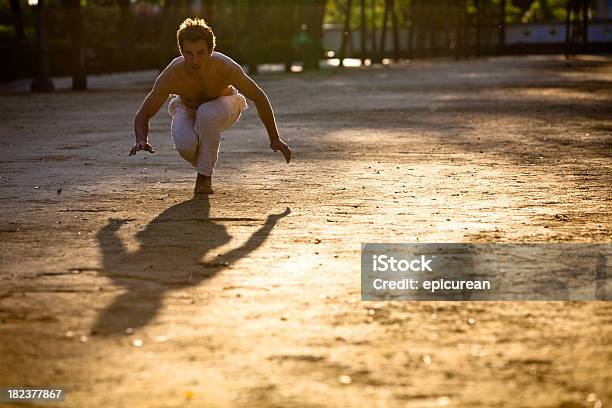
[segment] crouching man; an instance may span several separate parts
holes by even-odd
[[[288,164],[291,158],[291,149],[280,139],[271,105],[266,94],[250,77],[245,74],[240,65],[224,54],[215,51],[215,36],[211,28],[200,18],[184,20],[177,32],[177,42],[181,56],[174,59],[159,75],[151,91],[144,100],[134,119],[136,143],[130,150],[130,156],[135,155],[138,150],[145,150],[153,154],[153,148],[148,141],[149,121],[159,110],[169,96],[173,96],[167,108],[172,117],[171,130],[175,148],[181,156],[198,169],[194,193],[199,194],[213,194],[211,179],[217,159],[221,136],[221,132],[233,126],[247,107],[245,96],[254,102],[261,120],[265,126],[270,140],[270,148],[274,151],[280,151]]]

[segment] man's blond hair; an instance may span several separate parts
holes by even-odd
[[[210,26],[203,19],[195,17],[185,19],[180,25],[177,31],[177,44],[180,51],[185,41],[196,42],[202,40],[206,42],[209,52],[212,53],[216,45],[216,38]]]

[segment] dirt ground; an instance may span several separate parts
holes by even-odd
[[[612,302],[361,302],[360,297],[360,244],[367,242],[567,242],[612,243],[612,56],[582,56],[568,63],[560,55],[449,61],[410,62],[386,67],[287,75],[262,75],[256,78],[272,100],[281,134],[295,152],[290,165],[268,149],[266,134],[252,103],[235,127],[224,134],[214,185],[216,192],[211,198],[192,199],[194,172],[173,149],[165,107],[152,122],[151,140],[157,152],[130,157],[133,115],[154,79],[154,72],[91,77],[91,90],[82,94],[64,90],[37,96],[6,85],[0,101],[0,386],[54,386],[66,389],[66,407],[324,407],[606,407],[612,402]]]

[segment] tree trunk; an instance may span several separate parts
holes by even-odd
[[[574,7],[573,11],[572,38],[572,45],[573,55],[576,52],[581,41],[582,34],[581,11],[581,0],[575,0],[573,5]]]
[[[176,37],[174,33],[176,29],[174,25],[177,14],[176,10],[177,2],[176,0],[165,0],[164,5],[162,10],[160,35],[159,42],[159,71],[163,70],[168,64],[173,55],[175,55],[174,49],[176,49]]]
[[[583,52],[587,52],[588,42],[588,16],[589,0],[582,0],[582,20],[583,26],[582,24],[583,31],[582,40]]]
[[[130,7],[130,0],[117,0],[120,12],[120,37],[119,41],[120,51],[120,59],[118,69],[121,70],[129,70],[133,68],[131,46],[132,48],[132,29]]]
[[[482,1],[478,0],[473,0],[476,11],[476,25],[475,52],[475,56],[479,56],[481,52],[481,24],[482,26],[481,15]]]
[[[73,90],[87,90],[87,78],[85,68],[84,50],[83,41],[83,29],[81,5],[80,0],[63,0],[63,4],[66,15],[70,25],[69,29],[71,41],[71,57],[72,87]]]
[[[31,84],[31,92],[52,92],[55,88],[49,74],[49,53],[48,44],[47,21],[47,7],[45,7],[45,0],[38,0],[37,11],[37,28],[36,32],[37,40],[37,54],[38,58],[37,71],[37,75]]]
[[[422,56],[424,53],[424,38],[425,26],[424,21],[425,11],[425,7],[422,0],[413,0],[417,6],[415,6],[415,12],[416,10],[415,18],[414,41],[415,44],[414,47],[415,56]]]
[[[410,24],[407,35],[407,57],[412,60],[413,56],[413,46],[415,26],[416,22],[415,15],[415,0],[412,0],[410,4],[409,15],[407,20],[409,20]]]
[[[20,1],[18,0],[10,0],[10,5],[13,16],[13,21],[15,29],[16,38],[18,42],[25,42],[26,38],[24,29],[23,14]]]
[[[462,0],[463,8],[463,33],[464,45],[463,49],[464,51],[463,55],[465,59],[469,59],[471,52],[471,20],[469,15],[467,11],[467,4],[466,0]]]
[[[499,54],[503,54],[505,50],[505,30],[506,8],[506,0],[500,0],[500,10],[499,33]]]
[[[387,24],[389,9],[389,1],[385,0],[384,10],[383,15],[383,19],[381,36],[381,40],[379,50],[380,50],[377,61],[378,63],[382,63],[383,58],[386,50],[386,38]]]
[[[326,7],[326,0],[303,0],[302,3],[308,4],[301,9],[304,10],[304,19],[306,26],[307,41],[306,42],[306,59],[304,62],[304,70],[319,70],[319,62],[322,56],[323,21]]]
[[[259,42],[258,40],[259,22],[261,18],[261,6],[257,4],[257,0],[248,0],[247,19],[247,31],[249,34],[249,44],[247,46],[247,63],[250,76],[258,74],[258,48]]]
[[[466,47],[465,44],[464,32],[465,18],[465,0],[456,0],[457,9],[456,30],[456,42],[455,59],[458,59],[464,56]]]
[[[203,7],[202,14],[205,21],[214,29],[215,17],[215,7],[214,0],[203,0],[202,3],[203,3]]]
[[[360,50],[361,62],[361,66],[365,66],[366,52],[366,36],[367,32],[365,12],[365,6],[366,8],[365,0],[360,0],[360,21],[361,29],[360,40],[360,44],[361,52]]]
[[[394,59],[396,62],[399,61],[400,57],[399,34],[399,31],[396,12],[395,8],[395,0],[389,0],[392,20],[392,29],[394,45]]]
[[[282,22],[283,28],[282,35],[286,36],[287,40],[284,54],[285,70],[286,73],[290,73],[295,57],[296,37],[299,32],[297,13],[297,0],[285,0],[284,4],[281,8],[282,18],[284,21]]]
[[[351,33],[351,28],[350,23],[352,7],[352,0],[347,0],[345,12],[345,18],[343,30],[341,39],[341,43],[339,55],[339,66],[341,67],[345,66],[343,61],[346,56],[347,43],[350,39]]]
[[[377,51],[377,45],[376,22],[376,12],[375,8],[376,4],[376,0],[371,0],[370,6],[371,8],[371,59],[372,63],[378,60]]]
[[[569,59],[571,53],[570,46],[570,32],[571,24],[570,26],[571,16],[572,4],[573,0],[567,0],[566,7],[566,13],[565,30],[566,28],[565,37],[565,55],[566,59]]]

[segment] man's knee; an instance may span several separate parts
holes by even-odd
[[[175,150],[179,153],[181,157],[193,164],[196,159],[197,147],[198,149],[197,142],[197,138],[192,138],[188,139],[175,139],[174,144]]]
[[[219,110],[215,106],[205,103],[200,105],[197,111],[197,113],[195,125],[196,131],[199,131],[200,136],[207,136],[206,133],[216,133],[218,132],[217,128],[221,119]]]

